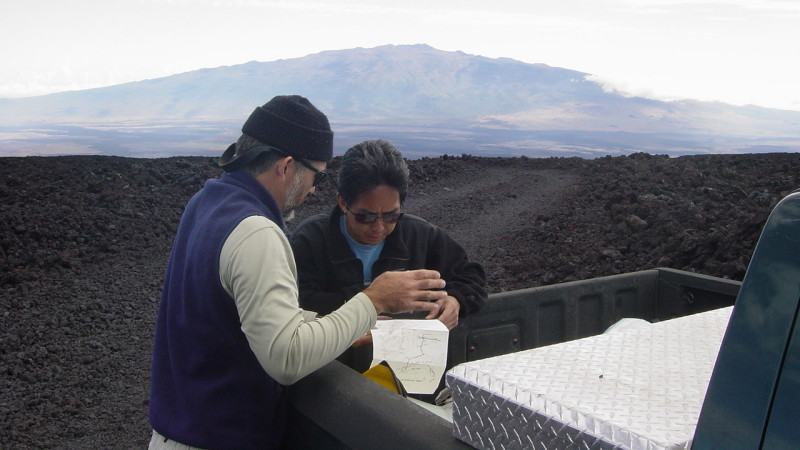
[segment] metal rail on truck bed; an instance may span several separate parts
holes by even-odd
[[[738,292],[740,282],[665,268],[641,271],[493,294],[479,313],[462,319],[458,327],[450,332],[448,356],[448,368],[465,362],[567,341],[599,334],[622,318],[638,318],[653,322],[675,318],[732,305]]]

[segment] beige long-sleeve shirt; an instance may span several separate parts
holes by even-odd
[[[314,314],[302,310],[298,303],[297,271],[293,254],[287,238],[278,225],[263,216],[251,216],[240,222],[224,243],[220,257],[220,280],[225,290],[235,300],[243,330],[251,348],[265,371],[274,379],[284,385],[291,384],[336,358],[358,338],[368,332],[377,321],[377,313],[369,298],[364,293],[359,293],[334,312],[318,319],[313,319]]]

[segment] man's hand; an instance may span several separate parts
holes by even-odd
[[[451,295],[437,301],[440,306],[439,312],[438,314],[434,312],[429,313],[426,319],[431,319],[438,318],[450,331],[457,326],[459,317],[460,308],[460,304],[456,298]]]
[[[440,278],[439,272],[432,270],[421,269],[409,271],[395,271],[385,272],[375,278],[368,288],[363,291],[371,300],[378,313],[397,313],[419,311],[426,311],[438,315],[440,305],[436,302],[447,296],[446,291],[436,289],[444,289],[445,281]]]

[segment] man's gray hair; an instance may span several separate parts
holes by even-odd
[[[287,156],[276,152],[266,152],[255,159],[242,169],[254,177],[269,169],[280,159]],[[252,148],[267,145],[255,138],[246,134],[242,134],[235,144],[236,154],[241,154]],[[301,165],[298,168],[298,174],[302,174],[307,169]]]

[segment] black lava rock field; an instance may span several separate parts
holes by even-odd
[[[157,304],[173,235],[185,203],[206,179],[220,175],[215,161],[204,157],[149,159],[93,156],[0,158],[0,448],[145,448],[151,432],[147,420],[150,357]],[[491,293],[666,266],[741,281],[763,226],[775,203],[800,186],[800,154],[786,153],[668,157],[640,154],[587,160],[575,158],[488,158],[465,155],[409,160],[412,182],[405,209],[443,227],[466,248],[471,258],[485,265]],[[303,205],[289,227],[310,214],[328,210],[334,203],[330,181]],[[340,161],[336,157],[330,167],[334,177]]]

